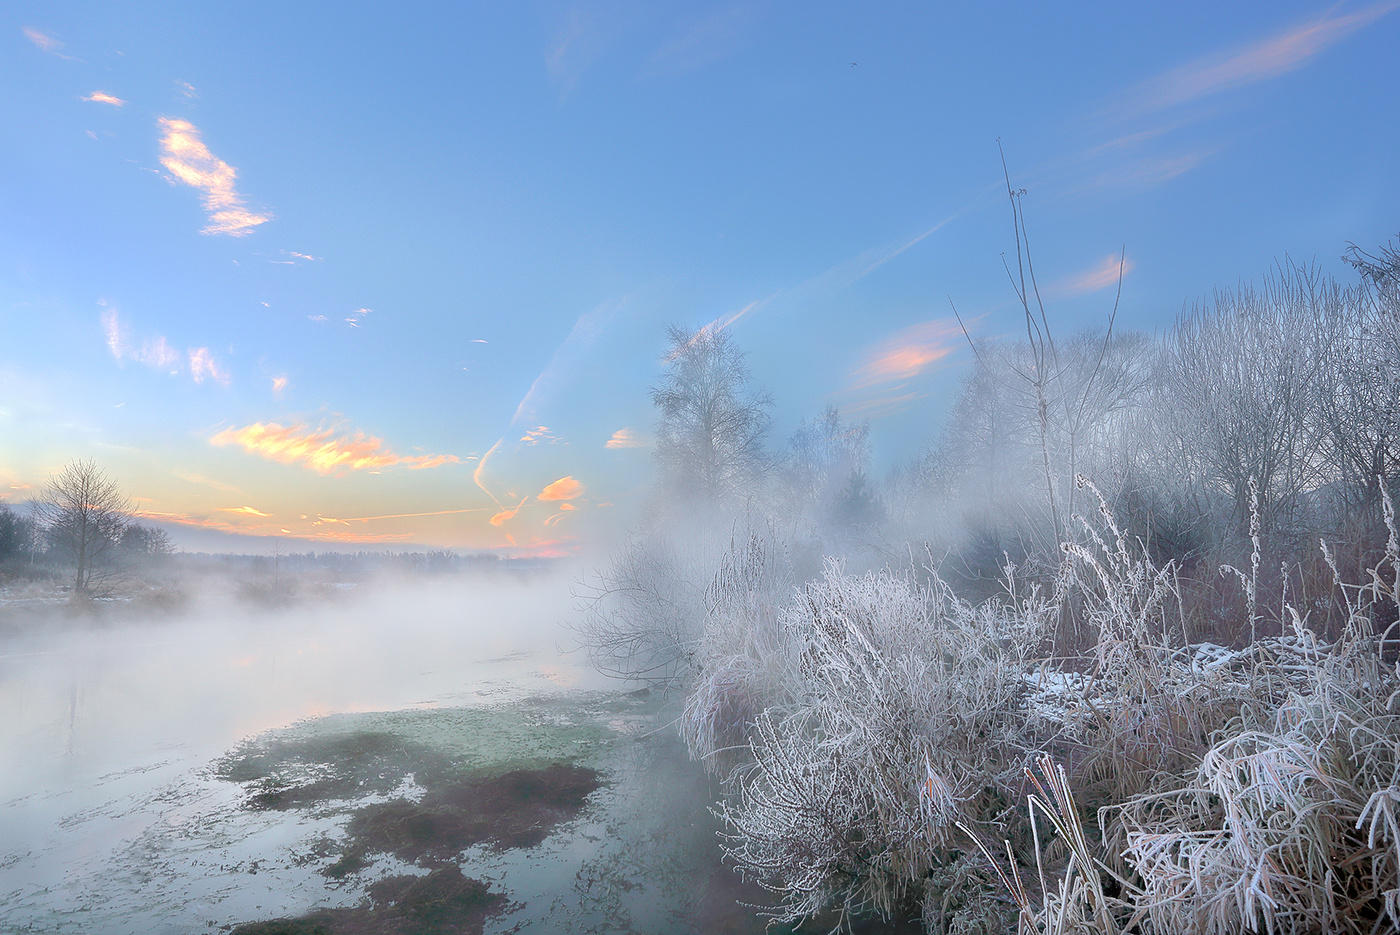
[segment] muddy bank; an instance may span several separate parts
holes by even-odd
[[[389,875],[369,884],[359,906],[317,909],[300,916],[239,924],[231,930],[239,935],[471,935],[510,904],[508,898],[483,881],[465,875],[457,863],[465,850],[477,844],[500,850],[536,848],[560,826],[578,817],[605,780],[598,770],[576,762],[599,738],[599,726],[523,708],[514,719],[492,710],[411,711],[327,718],[249,740],[214,764],[213,777],[243,786],[242,808],[249,811],[349,814],[341,836],[324,838],[305,855],[335,887],[349,878],[368,876],[385,859],[410,864],[427,872]],[[575,758],[558,756],[568,749]]]
[[[404,860],[427,864],[449,860],[474,843],[487,842],[499,848],[529,848],[539,845],[558,825],[579,815],[588,796],[601,786],[601,777],[594,769],[568,764],[553,764],[542,769],[514,770],[496,777],[464,780],[431,786],[419,801],[401,798],[357,810],[348,826],[349,853],[390,853]]]
[[[301,917],[243,924],[235,927],[230,935],[480,935],[486,919],[506,907],[507,899],[480,881],[465,877],[456,867],[437,869],[425,876],[401,875],[384,878],[369,887],[367,903],[353,908],[316,910]]]

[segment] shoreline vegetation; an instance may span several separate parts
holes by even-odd
[[[645,523],[585,588],[577,636],[600,671],[651,683],[681,697],[680,736],[720,784],[721,845],[730,863],[769,893],[766,917],[783,924],[917,919],[931,933],[1374,933],[1400,926],[1400,535],[1400,251],[1350,252],[1357,279],[1347,284],[1285,262],[1259,285],[1243,284],[1187,306],[1168,333],[1154,337],[1115,330],[1116,303],[1104,329],[1058,339],[1034,283],[1018,196],[1011,187],[1019,250],[1009,270],[1027,324],[1024,340],[969,342],[975,360],[950,420],[924,459],[877,484],[869,478],[868,428],[829,408],[777,453],[764,447],[768,399],[751,385],[742,352],[723,328],[672,331],[667,373],[656,389],[659,482]]]

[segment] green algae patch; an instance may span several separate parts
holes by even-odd
[[[480,935],[486,920],[509,906],[507,899],[480,881],[465,876],[455,867],[443,867],[424,876],[404,875],[385,878],[369,887],[367,901],[357,907],[319,910],[294,918],[248,923],[234,927],[230,935]]]
[[[594,753],[607,738],[606,727],[574,708],[554,700],[489,708],[433,709],[339,715],[303,722],[249,740],[213,764],[214,777],[245,786],[244,808],[274,810],[350,807],[355,799],[396,794],[407,781],[427,791],[517,770],[571,762]]]

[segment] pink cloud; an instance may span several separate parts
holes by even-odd
[[[1092,293],[1118,285],[1120,273],[1120,254],[1111,254],[1091,268],[1065,279],[1052,287],[1052,291],[1057,295],[1074,296]],[[1135,268],[1135,264],[1131,259],[1121,257],[1121,272],[1124,277]]]
[[[1226,55],[1202,58],[1170,71],[1142,86],[1132,95],[1131,108],[1139,112],[1163,109],[1191,102],[1206,96],[1280,76],[1304,66],[1315,57],[1351,34],[1388,15],[1400,6],[1400,0],[1388,0],[1345,15],[1334,5],[1318,18],[1244,46]]]
[[[230,381],[229,374],[216,361],[207,347],[191,348],[188,353],[190,373],[196,383],[203,383],[207,378],[227,386]]]
[[[271,215],[255,213],[246,209],[242,195],[236,189],[237,170],[211,152],[202,140],[199,129],[187,120],[161,117],[158,122],[163,133],[160,142],[163,154],[160,161],[175,181],[202,191],[204,206],[209,222],[201,231],[206,234],[222,234],[238,237],[245,236],[271,219]]]
[[[961,329],[954,320],[939,319],[918,324],[904,329],[869,351],[852,375],[852,389],[858,390],[880,385],[904,382],[919,375],[951,353],[961,336]]]

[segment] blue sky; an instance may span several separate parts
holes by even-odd
[[[1037,266],[1055,324],[1067,332],[1104,320],[1112,300],[1118,251],[1127,251],[1121,324],[1150,331],[1165,328],[1185,300],[1260,274],[1285,254],[1336,270],[1348,241],[1374,246],[1400,231],[1400,124],[1393,98],[1400,1],[1366,4],[889,4],[885,5],[576,3],[393,6],[16,4],[0,15],[0,77],[7,130],[0,165],[0,494],[20,503],[68,459],[91,456],[121,481],[148,515],[189,531],[210,530],[332,544],[426,544],[540,555],[572,550],[627,521],[648,475],[653,419],[645,392],[660,374],[665,325],[728,327],[773,398],[776,440],[830,403],[869,420],[881,466],[912,456],[934,439],[967,360],[949,317],[950,297],[980,337],[1013,333],[1017,323],[999,254],[1013,246],[996,140],[1025,199]]]

